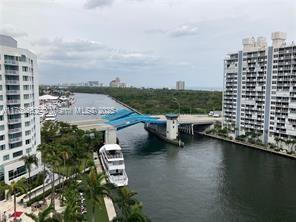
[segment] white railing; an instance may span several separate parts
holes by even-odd
[[[114,159],[119,158],[123,158],[123,155],[121,154],[109,154],[108,152],[107,157],[109,159]]]
[[[18,142],[22,141],[22,137],[17,137],[13,138],[9,138],[9,142]]]
[[[10,75],[19,75],[19,71],[17,70],[5,70],[5,74]]]
[[[16,128],[12,129],[9,129],[8,132],[11,133],[15,133],[23,131],[22,130],[22,128]]]
[[[19,80],[6,80],[6,84],[19,84]]]
[[[15,94],[20,94],[20,90],[8,90],[7,89],[6,94],[10,95]]]
[[[18,61],[10,59],[5,59],[4,62],[4,64],[15,65],[19,64],[18,63]]]
[[[15,119],[8,119],[8,123],[21,123],[21,118],[17,118]]]
[[[7,100],[7,104],[20,104],[20,100],[19,99],[16,99],[12,100]]]

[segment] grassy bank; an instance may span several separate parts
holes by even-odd
[[[93,93],[104,94],[109,95],[113,97],[134,108],[142,113],[149,114],[163,114],[172,112],[174,113],[178,113],[178,106],[177,101],[180,105],[180,113],[206,114],[212,110],[221,110],[222,104],[222,92],[214,91],[207,91],[185,90],[181,91],[165,89],[148,89],[128,88],[88,87],[72,87],[69,89],[73,92],[82,93]]]

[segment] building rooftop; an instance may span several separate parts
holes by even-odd
[[[10,36],[0,34],[0,44],[1,46],[5,46],[15,48],[17,48],[17,41],[13,38]]]

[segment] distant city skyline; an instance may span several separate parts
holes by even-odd
[[[208,1],[202,0],[165,0],[161,1],[149,0],[81,0],[77,1],[63,0],[0,0],[1,22],[0,33],[11,35],[25,48],[30,48],[38,57],[40,84],[54,84],[68,82],[99,81],[107,85],[116,76],[135,87],[164,87],[175,88],[175,82],[182,78],[186,83],[186,88],[223,88],[223,61],[225,54],[237,50],[241,45],[241,38],[256,36],[263,36],[268,37],[272,31],[282,31],[288,33],[287,40],[291,41],[296,38],[296,2],[292,0],[279,1],[275,0],[226,0],[222,2],[217,0]]]

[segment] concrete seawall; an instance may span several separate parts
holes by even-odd
[[[198,133],[198,134],[221,140],[232,143],[244,146],[252,149],[256,149],[261,151],[268,152],[275,155],[279,155],[287,158],[296,159],[296,156],[290,154],[278,152],[274,150],[270,149],[267,148],[262,146],[251,144],[246,143],[234,140],[228,139],[218,136],[201,132]]]
[[[119,100],[118,100],[115,98],[109,95],[106,95],[118,103],[127,108],[133,111],[138,114],[142,114],[141,115],[143,114],[134,108],[124,103]]]

